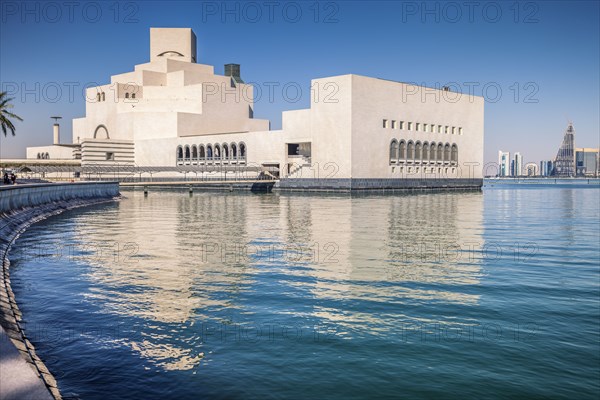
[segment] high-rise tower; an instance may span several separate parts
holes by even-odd
[[[569,124],[565,133],[562,144],[558,151],[555,161],[552,175],[562,177],[570,177],[575,176],[576,171],[575,166],[575,132],[572,123]]]

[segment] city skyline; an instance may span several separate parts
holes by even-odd
[[[593,175],[597,176],[599,171],[599,147],[594,148],[583,146],[577,146],[576,131],[572,122],[569,122],[564,134],[563,140],[554,158],[548,159],[543,159],[536,162],[532,160],[527,161],[523,161],[523,155],[519,152],[515,152],[498,150],[498,167],[496,176],[515,176],[538,175],[545,176],[550,175],[566,177],[575,176]],[[536,164],[537,172],[528,167]]]
[[[216,65],[234,62],[241,63],[246,80],[262,88],[262,98],[256,100],[255,118],[270,119],[272,130],[281,127],[281,111],[304,108],[309,104],[310,78],[349,73],[361,74],[433,87],[448,85],[465,93],[471,92],[485,97],[485,162],[496,162],[498,148],[524,153],[524,163],[552,159],[561,139],[565,122],[573,120],[578,132],[578,147],[598,147],[598,50],[593,44],[598,42],[598,3],[578,2],[577,7],[558,2],[544,3],[520,3],[516,10],[502,2],[486,8],[461,9],[459,18],[452,17],[451,10],[442,3],[430,3],[423,9],[420,2],[380,3],[329,2],[314,10],[304,3],[286,3],[287,15],[278,10],[270,14],[261,9],[261,18],[251,18],[250,9],[234,2],[231,9],[221,11],[219,2],[178,3],[176,7],[165,7],[161,2],[151,2],[114,10],[105,7],[97,22],[75,9],[70,22],[68,10],[62,10],[62,17],[52,19],[52,10],[37,3],[28,10],[20,9],[22,3],[4,3],[2,10],[0,65],[2,86],[14,99],[15,110],[25,121],[17,124],[17,137],[0,138],[0,154],[3,158],[25,157],[25,147],[50,144],[52,140],[51,115],[62,115],[61,129],[67,137],[72,133],[71,120],[84,116],[85,102],[80,94],[82,86],[89,82],[106,83],[113,71],[126,71],[128,66],[147,61],[145,46],[147,29],[151,26],[191,26],[199,34],[199,62]],[[302,17],[294,18],[291,9],[300,6]],[[498,7],[502,17],[493,18],[492,7]],[[356,26],[372,30],[375,35],[365,35]],[[141,42],[132,50],[127,41]],[[287,84],[287,94],[281,90]]]
[[[554,162],[556,158],[556,153],[554,156],[550,156],[536,160],[534,159],[530,159],[526,158],[521,161],[523,166],[529,163],[553,162]],[[600,146],[599,144],[591,145],[581,145],[581,143],[578,143],[575,137],[575,147],[578,151],[581,149],[595,150],[597,151]],[[503,149],[498,150],[499,158],[501,153],[518,154],[522,155],[520,151],[515,151],[511,148],[510,150],[501,150]],[[573,122],[569,121],[568,126],[574,127],[575,125]],[[501,165],[500,160],[498,164],[499,168]]]

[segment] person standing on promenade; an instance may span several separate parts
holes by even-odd
[[[11,173],[11,177],[10,178],[13,185],[17,184],[16,183],[16,175],[13,173],[15,172]]]

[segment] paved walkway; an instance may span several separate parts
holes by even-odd
[[[4,329],[0,325],[0,400],[52,400],[53,398],[47,388],[31,366],[20,356],[19,352],[6,333]]]

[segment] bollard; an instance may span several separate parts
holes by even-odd
[[[147,197],[148,195],[148,187],[146,186],[145,185],[143,189],[144,193],[144,196]]]
[[[192,197],[193,195],[193,186],[191,185],[189,185],[189,196]]]

